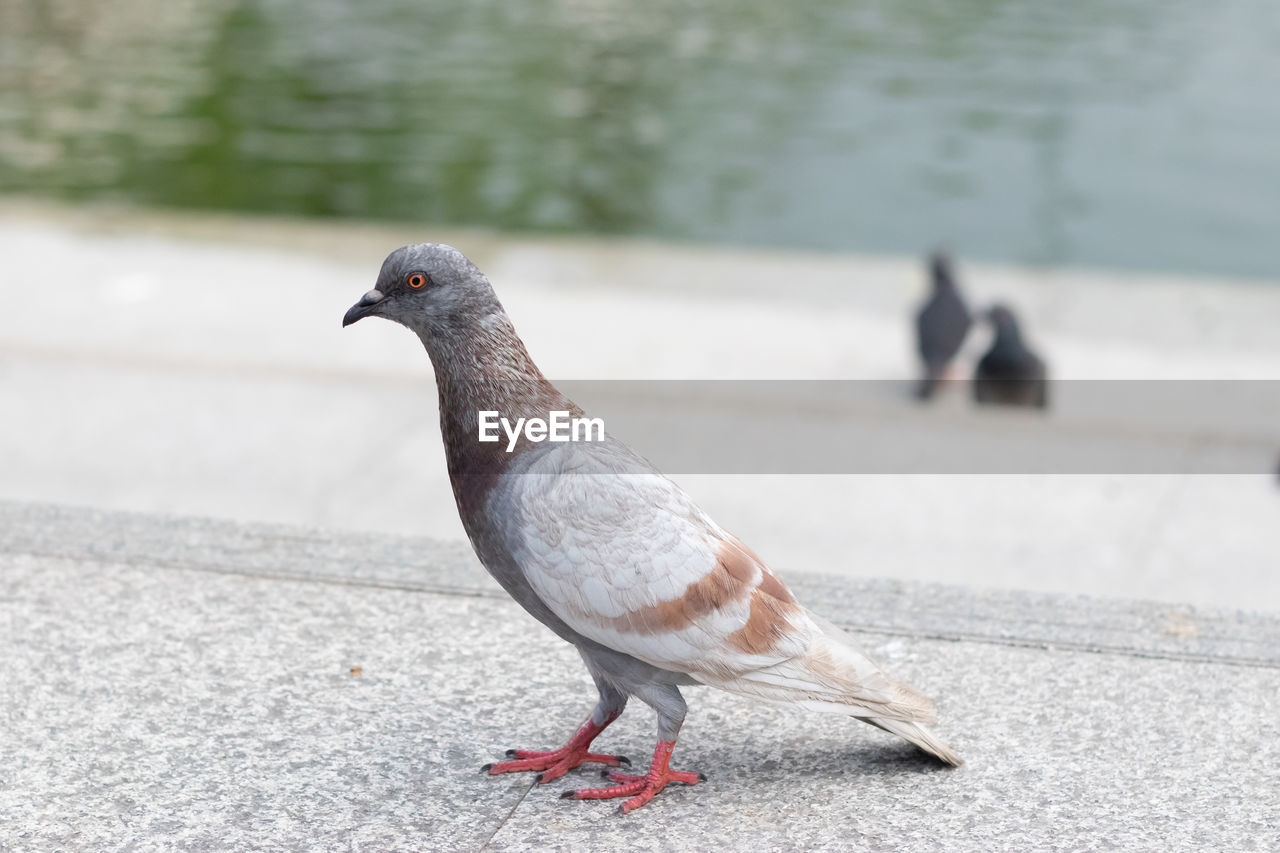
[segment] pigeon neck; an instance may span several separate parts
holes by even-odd
[[[463,413],[470,409],[470,417],[474,420],[476,408],[497,409],[509,417],[545,414],[548,406],[564,400],[532,360],[505,312],[499,311],[455,329],[417,332],[432,360],[443,405],[447,404],[449,413]]]
[[[996,344],[1005,347],[1015,347],[1021,345],[1021,338],[1020,331],[1016,324],[1005,322],[998,325],[996,333]]]
[[[505,435],[498,441],[479,441],[480,412],[495,412],[513,425],[521,418],[548,418],[551,411],[567,411],[579,417],[583,411],[555,388],[534,363],[505,313],[498,311],[456,330],[419,334],[433,362],[439,396],[440,422],[450,477],[462,519],[470,534],[480,518],[488,492],[517,456],[534,446],[522,437],[511,450]]]

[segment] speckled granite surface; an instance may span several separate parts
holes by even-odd
[[[939,700],[944,732],[969,763],[955,772],[937,769],[889,736],[849,720],[777,709],[700,687],[685,691],[691,707],[674,765],[708,773],[705,786],[671,789],[633,816],[617,818],[611,804],[560,801],[557,794],[593,778],[582,770],[543,788],[524,778],[482,776],[477,769],[509,746],[556,746],[586,714],[593,700],[590,682],[573,652],[497,593],[466,555],[465,545],[0,503],[0,850],[323,850],[718,849],[785,850],[1275,849],[1280,846],[1280,661],[1277,620],[1257,614],[1195,611],[1141,603],[1012,594],[798,576],[792,583],[815,610],[860,630],[868,651]],[[642,761],[652,748],[653,715],[636,702],[599,744]]]

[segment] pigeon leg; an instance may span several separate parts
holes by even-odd
[[[571,790],[560,795],[564,799],[589,800],[629,797],[620,807],[620,813],[625,814],[646,804],[672,781],[692,786],[706,779],[701,773],[673,771],[669,766],[670,758],[687,710],[685,703],[676,686],[668,684],[647,684],[639,687],[635,694],[658,712],[658,740],[649,772],[644,775],[631,775],[613,771],[602,771],[602,775],[620,784],[606,788]]]
[[[491,775],[515,772],[539,771],[538,782],[546,783],[565,775],[568,771],[585,763],[597,763],[612,767],[631,765],[626,756],[588,752],[590,744],[605,728],[620,716],[625,706],[627,696],[607,686],[601,686],[601,697],[591,716],[563,747],[552,751],[508,750],[506,755],[515,760],[486,764],[481,770]]]
[[[603,776],[619,783],[611,787],[567,791],[560,796],[566,799],[587,800],[629,797],[620,807],[619,812],[625,814],[648,803],[671,782],[679,782],[686,785],[693,785],[706,779],[702,773],[674,771],[669,768],[670,757],[675,747],[675,741],[658,741],[650,769],[647,774],[640,776],[625,774],[615,771],[602,771]]]

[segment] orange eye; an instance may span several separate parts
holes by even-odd
[[[420,289],[427,283],[427,279],[425,275],[421,273],[411,273],[407,279],[407,284],[414,289]]]

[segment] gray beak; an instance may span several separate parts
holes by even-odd
[[[345,313],[342,323],[343,327],[354,323],[373,312],[374,308],[383,300],[384,296],[379,290],[373,289],[364,294],[358,302]]]

